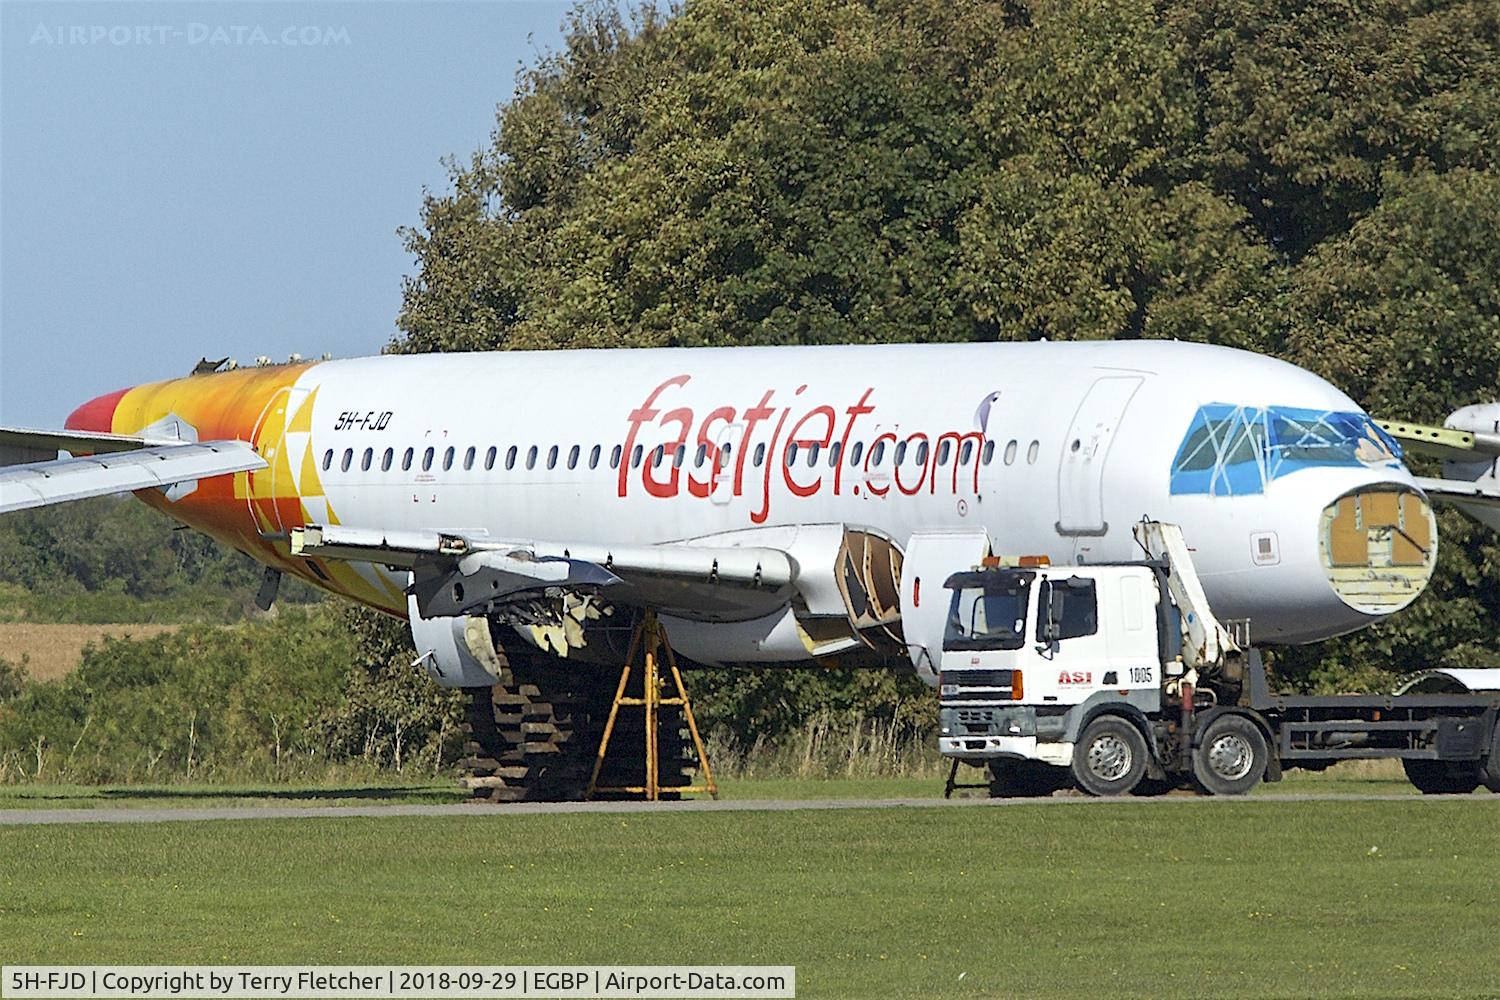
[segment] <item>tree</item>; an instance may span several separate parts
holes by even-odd
[[[1500,9],[1490,3],[1248,0],[959,3],[701,0],[662,16],[649,7],[627,21],[612,3],[581,7],[571,15],[564,48],[525,72],[486,149],[451,165],[451,190],[425,197],[420,225],[405,232],[418,271],[407,283],[396,351],[786,343],[1171,337],[1225,344],[1274,354],[1322,373],[1373,410],[1433,421],[1500,385],[1500,215]],[[1282,667],[1307,683],[1334,684],[1352,655],[1410,670],[1448,638],[1465,650],[1495,647],[1500,631],[1500,564],[1491,541],[1448,516],[1438,580],[1414,610],[1363,636],[1285,658]]]

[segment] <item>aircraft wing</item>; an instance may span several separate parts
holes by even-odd
[[[144,437],[77,431],[0,427],[0,467],[45,462],[57,459],[59,451],[94,454],[113,453],[183,443],[174,439],[156,439]]]
[[[0,430],[0,458],[13,460],[0,465],[0,514],[91,497],[139,491],[265,467],[265,462],[248,443],[236,441],[160,444],[141,439],[108,435]],[[87,457],[56,459],[58,448],[105,452]],[[52,460],[36,460],[50,453]],[[14,458],[33,459],[16,464]]]
[[[1376,420],[1377,424],[1390,435],[1400,441],[1404,449],[1409,452],[1446,461],[1464,463],[1486,463],[1500,456],[1500,433],[1491,433],[1389,420]]]
[[[1445,476],[1441,478],[1417,477],[1417,484],[1434,500],[1450,503],[1467,515],[1496,531],[1500,531],[1500,433],[1447,426],[1439,427],[1385,420],[1379,420],[1377,424],[1401,442],[1407,452],[1443,460]],[[1466,412],[1460,410],[1450,421]]]
[[[1459,507],[1500,511],[1500,490],[1493,487],[1487,487],[1484,483],[1424,477],[1415,477],[1418,485],[1431,497],[1453,503]]]
[[[737,621],[761,617],[787,604],[799,571],[795,560],[783,550],[765,547],[692,544],[617,546],[550,541],[493,539],[483,533],[393,532],[347,526],[315,525],[291,530],[292,554],[373,563],[411,570],[410,592],[424,617],[513,612],[522,613],[541,598],[594,595],[607,587],[609,603],[652,608],[701,620]]]

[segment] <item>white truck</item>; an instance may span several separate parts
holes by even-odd
[[[1272,694],[1257,649],[1243,649],[1208,606],[1178,527],[1144,520],[1134,529],[1147,557],[1137,562],[1056,567],[1041,559],[995,560],[946,580],[952,593],[939,667],[940,751],[953,760],[947,791],[957,788],[959,764],[985,767],[992,796],[1044,795],[1071,784],[1091,795],[1153,794],[1189,784],[1208,794],[1245,794],[1263,780],[1278,780],[1286,768],[1322,769],[1341,759],[1400,758],[1410,781],[1423,793],[1469,793],[1482,785],[1500,793],[1500,692],[1314,696]]]

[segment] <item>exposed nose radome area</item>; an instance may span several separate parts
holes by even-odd
[[[95,433],[112,433],[114,415],[120,401],[131,389],[125,388],[96,398],[81,405],[70,414],[65,423],[65,429]]]
[[[1374,484],[1343,495],[1323,509],[1319,537],[1319,558],[1333,590],[1348,606],[1364,614],[1384,617],[1411,604],[1424,590],[1434,570],[1437,550],[1437,528],[1430,506],[1421,494],[1398,484]]]

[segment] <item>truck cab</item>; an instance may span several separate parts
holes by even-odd
[[[1095,704],[1125,702],[1148,714],[1160,710],[1163,654],[1174,657],[1175,651],[1162,649],[1160,635],[1177,635],[1176,627],[1158,627],[1164,612],[1156,568],[1144,563],[1056,568],[1046,565],[984,568],[953,574],[945,584],[952,592],[940,663],[940,748],[947,756],[988,759],[1002,754],[1067,766],[1071,759],[1077,720]]]

